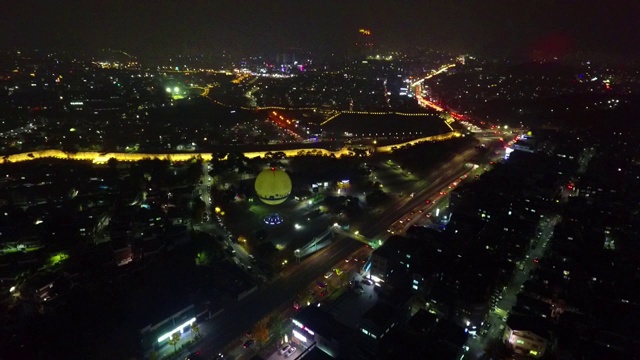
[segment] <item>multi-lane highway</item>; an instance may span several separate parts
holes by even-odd
[[[292,303],[294,298],[311,283],[350,255],[364,246],[362,243],[342,236],[337,236],[333,244],[305,259],[300,264],[292,264],[289,270],[274,281],[264,285],[255,293],[239,302],[227,306],[223,312],[210,321],[209,330],[199,349],[205,359],[214,356],[229,343],[251,328],[256,323],[283,304]],[[413,210],[424,205],[426,199],[434,199],[437,194],[470,170],[466,163],[477,151],[471,147],[444,164],[431,175],[415,182],[413,196],[406,195],[377,215],[368,217],[364,220],[352,225],[368,238],[379,239],[386,235],[388,227],[399,219],[406,217]],[[200,190],[207,205],[207,213],[212,214],[208,199],[208,178],[205,174]]]
[[[297,294],[326,272],[364,246],[362,243],[343,236],[336,236],[334,243],[297,264],[291,264],[289,269],[273,282],[264,285],[255,293],[239,302],[228,305],[222,313],[208,322],[206,338],[199,342],[199,349],[204,359],[215,356],[229,343],[251,328],[256,323],[283,304],[292,303]],[[389,225],[419,205],[424,204],[425,199],[432,196],[467,170],[464,165],[467,159],[471,157],[474,149],[469,149],[442,166],[434,175],[417,182],[417,189],[413,197],[406,196],[384,211],[379,216],[371,217],[357,225],[365,235],[372,237],[385,234]],[[204,175],[201,184],[196,188],[206,205],[206,212],[211,216],[214,212],[208,197],[211,180],[207,174],[208,170],[206,162],[203,166]],[[210,223],[195,226],[201,230],[216,234],[224,235],[224,230]],[[241,257],[242,262],[247,262],[246,255]],[[241,255],[241,250],[236,251]]]
[[[437,111],[444,111],[444,108],[443,108],[428,100],[422,97],[422,83],[426,80],[430,79],[434,76],[446,71],[451,68],[456,66],[453,64],[448,64],[443,66],[437,70],[434,70],[429,74],[423,78],[411,84],[414,93],[417,100],[420,105],[424,107],[431,108]]]
[[[375,238],[386,231],[389,226],[397,220],[401,219],[417,207],[423,205],[427,199],[432,199],[444,188],[471,169],[465,165],[469,159],[475,155],[476,150],[472,147],[455,157],[436,170],[429,176],[416,182],[413,188],[413,196],[407,195],[392,205],[384,209],[382,213],[374,217],[373,222],[371,218],[360,224],[353,224],[363,235],[369,238]]]
[[[227,305],[223,312],[218,315],[207,324],[208,330],[204,339],[198,343],[198,350],[204,359],[212,358],[228,344],[253,327],[253,325],[284,304],[292,303],[297,295],[338,263],[349,257],[364,246],[361,242],[355,241],[347,237],[338,235],[333,244],[296,264],[291,264],[289,269],[274,281],[264,285],[253,294],[238,302]],[[379,239],[386,237],[389,226],[419,207],[424,207],[426,199],[432,199],[450,184],[469,172],[470,168],[466,165],[469,159],[474,157],[476,150],[470,147],[444,164],[430,176],[415,182],[412,188],[412,196],[406,195],[378,214],[351,225],[359,230],[361,234],[370,239]],[[210,180],[206,174],[200,189],[207,207],[207,214],[213,215],[208,197]],[[221,231],[216,226],[208,225],[200,227],[206,231]],[[205,175],[208,170],[204,164]]]

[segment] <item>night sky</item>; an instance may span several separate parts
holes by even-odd
[[[187,51],[214,52],[220,49],[257,53],[290,47],[296,47],[316,51],[341,51],[354,42],[358,28],[365,27],[373,30],[375,43],[390,50],[411,48],[416,45],[461,52],[487,51],[526,53],[540,49],[561,54],[578,50],[636,55],[640,52],[640,0],[425,0],[421,1],[403,0],[328,0],[324,1],[302,0],[237,0],[233,1],[213,0],[113,0],[91,1],[45,0],[3,0],[0,13],[0,48],[80,49],[117,48],[137,54],[179,53]]]

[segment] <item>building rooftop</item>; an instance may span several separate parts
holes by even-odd
[[[329,355],[325,352],[320,349],[316,346],[313,347],[313,348],[304,354],[304,359],[307,360],[330,360],[335,359]],[[298,356],[302,354],[296,354]]]
[[[408,325],[411,330],[418,333],[425,333],[429,332],[433,329],[437,322],[437,316],[428,312],[424,309],[421,309],[413,315],[409,321]]]
[[[450,321],[446,320],[440,320],[437,324],[435,330],[435,334],[438,341],[442,343],[446,344],[455,349],[460,349],[465,343],[467,341],[468,335],[462,327]]]
[[[396,314],[394,307],[384,302],[378,302],[362,316],[362,320],[367,320],[371,322],[377,326],[383,328],[388,324],[395,318]]]
[[[333,316],[322,308],[314,306],[308,306],[303,308],[294,315],[293,319],[299,322],[321,336],[328,339],[330,338],[338,341],[347,336],[351,331],[344,325],[336,321]]]
[[[542,318],[538,317],[523,315],[515,315],[511,314],[508,319],[506,323],[512,330],[527,331],[531,332],[537,335],[546,339],[550,339],[549,326],[548,321]]]

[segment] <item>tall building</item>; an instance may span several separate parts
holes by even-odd
[[[362,28],[358,30],[358,34],[355,42],[356,56],[365,58],[369,56],[373,55],[373,47],[374,47],[372,31],[369,29]]]

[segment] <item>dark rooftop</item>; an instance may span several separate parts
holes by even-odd
[[[370,309],[364,314],[362,318],[373,322],[376,326],[380,327],[384,327],[394,319],[395,315],[395,309],[390,305],[384,302],[379,301]]]
[[[419,333],[423,333],[430,332],[437,323],[437,316],[428,312],[425,309],[421,309],[413,315],[409,321],[409,328],[413,331]]]
[[[548,321],[542,318],[538,317],[522,315],[510,315],[507,321],[507,326],[514,330],[529,331],[541,337],[548,339],[550,338]]]
[[[332,338],[338,340],[344,337],[350,333],[350,329],[335,320],[333,316],[322,309],[315,306],[308,306],[303,308],[293,316],[294,319],[310,329],[326,338]]]

